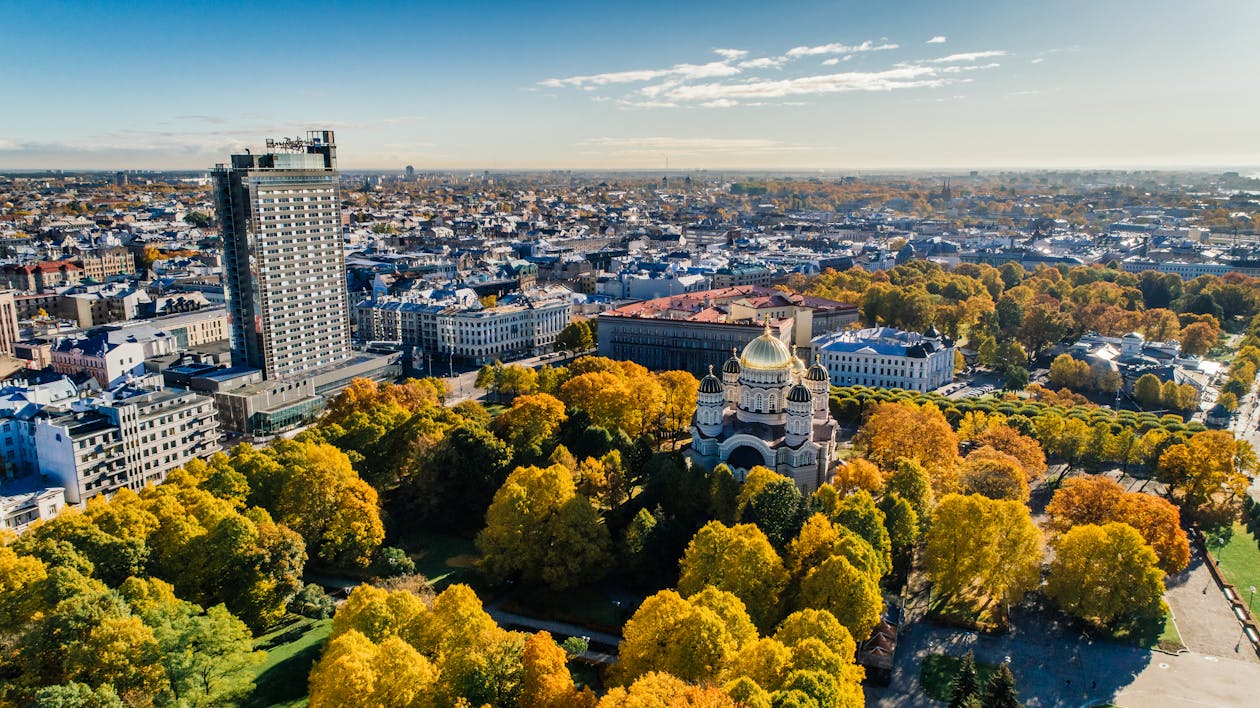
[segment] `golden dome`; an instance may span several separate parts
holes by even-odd
[[[772,335],[769,325],[767,322],[764,333],[745,346],[740,358],[741,367],[766,370],[786,369],[792,367],[795,358],[784,343]]]

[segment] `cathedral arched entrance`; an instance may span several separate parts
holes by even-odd
[[[751,445],[744,444],[733,448],[726,457],[726,464],[731,468],[735,477],[740,480],[744,479],[751,468],[759,465],[774,469],[774,463],[767,460],[762,450]]]

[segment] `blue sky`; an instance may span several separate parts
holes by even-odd
[[[868,169],[1038,167],[1250,166],[1260,164],[1260,41],[1260,3],[1255,0],[1067,0],[824,2],[491,2],[259,3],[41,2],[0,0],[0,168],[203,168],[263,139],[329,126],[337,131],[345,168],[661,168],[670,168]]]

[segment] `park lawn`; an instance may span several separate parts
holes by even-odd
[[[949,701],[953,684],[962,664],[962,657],[939,654],[934,654],[926,657],[921,665],[920,682],[922,689],[929,697],[942,701]],[[983,690],[997,670],[998,666],[977,661],[976,665],[978,686]]]
[[[1234,522],[1233,532],[1228,542],[1222,547],[1214,547],[1210,550],[1216,558],[1226,580],[1236,588],[1243,599],[1249,599],[1249,589],[1252,585],[1260,589],[1260,544],[1248,529],[1240,523]]]
[[[314,620],[304,619],[257,639],[254,647],[268,651],[265,662],[259,666],[255,678],[255,689],[243,705],[247,708],[266,708],[277,706],[296,708],[307,704],[307,680],[312,666],[318,658],[332,627],[332,620]]]
[[[1151,618],[1137,625],[1124,627],[1112,631],[1109,638],[1117,642],[1128,644],[1146,649],[1158,649],[1170,652],[1175,652],[1186,648],[1181,639],[1171,612],[1167,612],[1160,618]]]
[[[472,540],[459,536],[429,531],[419,531],[408,535],[402,547],[416,560],[417,572],[422,573],[438,593],[449,585],[463,583],[477,588],[480,584],[480,576],[474,565],[480,554]]]
[[[987,633],[997,632],[1005,628],[1001,604],[986,598],[950,597],[938,597],[933,599],[927,614],[928,619],[944,625],[961,627]]]

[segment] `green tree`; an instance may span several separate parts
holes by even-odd
[[[982,704],[987,708],[1022,708],[1022,704],[1019,702],[1014,677],[1007,662],[1003,662],[990,679],[981,699]]]
[[[789,540],[797,534],[804,520],[805,506],[804,499],[793,481],[785,477],[780,477],[769,481],[749,497],[740,514],[740,521],[757,525],[776,548],[783,548]]]
[[[979,695],[979,686],[978,675],[973,652],[969,650],[962,658],[958,672],[951,687],[950,698],[948,704],[949,708],[964,708]]]
[[[403,479],[398,495],[399,510],[396,516],[434,527],[469,533],[480,528],[492,499],[509,474],[514,453],[511,447],[484,428],[471,424],[463,424],[451,429],[431,451],[418,460],[415,468]]]

